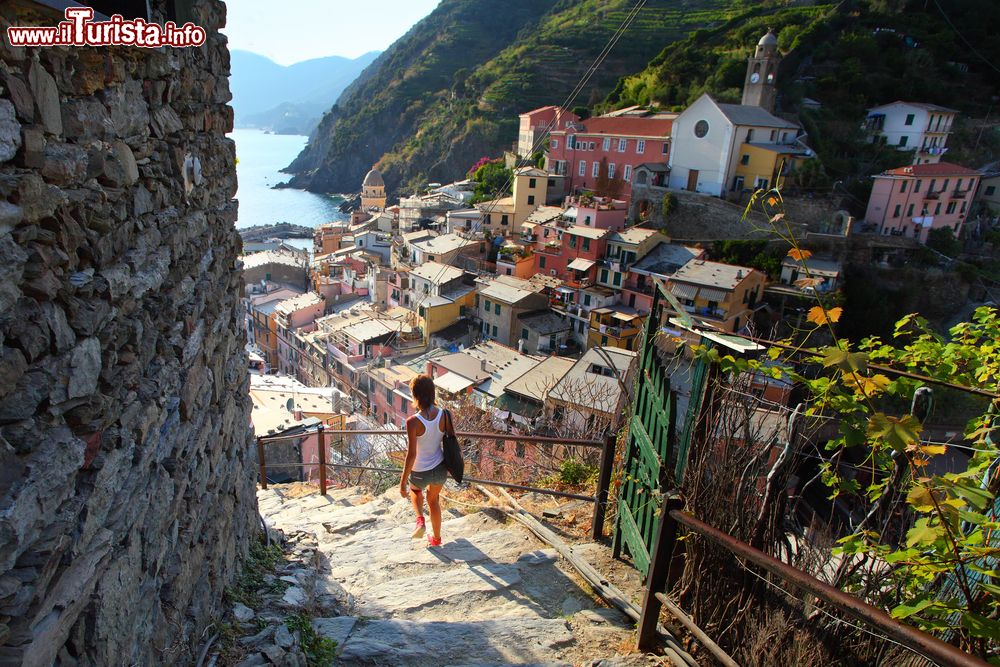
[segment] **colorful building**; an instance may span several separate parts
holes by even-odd
[[[764,274],[754,269],[702,260],[689,261],[670,277],[669,289],[687,313],[710,327],[715,327],[727,332],[738,332],[752,321],[754,311],[762,294],[766,278]]]
[[[636,108],[631,108],[569,124],[565,128],[552,131],[546,161],[546,171],[565,176],[565,188],[568,193],[595,188],[600,174],[602,160],[606,161],[608,179],[619,179],[623,184],[622,196],[628,196],[628,184],[632,179],[633,167],[646,162],[667,163],[670,154],[672,124],[677,114],[662,112],[651,112]]]
[[[873,177],[874,183],[865,216],[866,222],[874,226],[879,234],[911,237],[925,243],[931,229],[950,228],[956,237],[960,235],[979,184],[980,173],[975,170],[945,162],[920,164],[889,170]]]
[[[643,329],[644,318],[635,309],[618,305],[608,307],[596,308],[590,311],[590,320],[587,347],[611,347],[628,350],[635,350],[641,333]]]
[[[931,104],[896,101],[869,109],[865,124],[870,141],[877,141],[901,151],[913,151],[913,164],[932,164],[940,162],[941,158],[947,151],[947,140],[958,112],[953,109]]]
[[[579,116],[557,106],[550,105],[520,114],[519,119],[519,130],[517,148],[518,157],[529,159],[534,152],[544,149],[545,145],[544,140],[551,131],[562,131],[571,125],[580,122]]]

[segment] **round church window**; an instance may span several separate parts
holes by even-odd
[[[694,127],[694,133],[696,137],[701,138],[705,137],[707,135],[709,128],[709,123],[705,120],[698,120]]]

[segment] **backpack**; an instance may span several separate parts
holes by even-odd
[[[447,418],[447,426],[445,430],[442,442],[444,465],[447,471],[457,483],[461,483],[464,476],[464,462],[461,449],[454,429],[454,425],[449,411],[445,410],[445,415]]]

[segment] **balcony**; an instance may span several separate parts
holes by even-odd
[[[628,291],[649,296],[654,296],[654,290],[653,286],[648,284],[641,285],[630,285],[626,284],[621,289],[624,291]]]
[[[940,192],[927,192],[925,195],[925,199],[936,200],[940,199]]]

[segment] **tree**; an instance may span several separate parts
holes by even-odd
[[[606,157],[602,157],[599,167],[598,175],[594,190],[594,194],[600,197],[604,197],[614,199],[620,196],[623,186],[623,181],[617,173],[611,177],[609,173],[610,169]]]
[[[935,632],[969,652],[985,658],[997,655],[1000,632],[1000,586],[995,585],[996,560],[1000,555],[1000,522],[995,497],[1000,478],[996,465],[1000,454],[996,436],[1000,425],[1000,310],[986,306],[976,309],[971,320],[952,327],[945,336],[931,330],[927,322],[915,314],[897,321],[891,343],[874,336],[855,343],[839,338],[834,327],[844,312],[817,294],[818,304],[810,310],[801,345],[772,346],[762,359],[735,358],[710,349],[697,350],[703,359],[718,364],[729,377],[749,373],[790,380],[806,390],[805,418],[835,421],[837,431],[820,450],[820,475],[831,500],[842,507],[846,530],[834,552],[840,559],[832,582],[928,632]],[[950,471],[938,461],[955,445],[928,440],[923,431],[932,389],[971,415],[964,432],[966,463],[951,457]],[[772,230],[793,247],[789,255],[801,260],[810,257],[784,225],[782,213],[771,216]],[[822,329],[834,343],[813,349],[804,345]],[[761,195],[772,206],[780,205],[780,193],[772,190]],[[805,264],[806,281],[815,280]]]
[[[960,254],[962,250],[961,243],[956,239],[952,230],[950,227],[944,227],[931,229],[928,234],[926,246],[946,256],[953,258]]]
[[[472,203],[491,200],[511,194],[513,179],[512,171],[506,167],[502,159],[498,159],[485,162],[478,167],[473,175],[473,179],[476,183]]]

